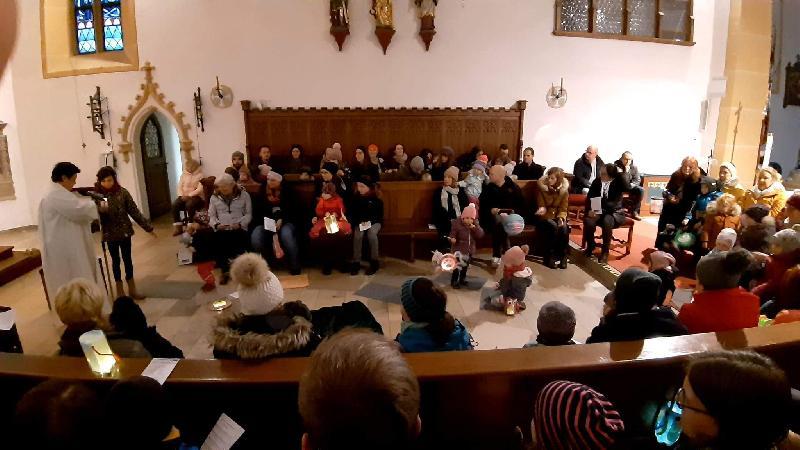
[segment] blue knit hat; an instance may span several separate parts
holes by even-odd
[[[416,299],[413,294],[414,283],[425,277],[418,277],[406,280],[402,285],[401,290],[401,303],[409,319],[414,322],[430,322],[438,320],[444,315],[445,311],[436,307],[429,302],[424,302],[420,303],[419,299]]]

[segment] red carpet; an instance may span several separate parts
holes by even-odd
[[[620,272],[629,267],[635,266],[646,268],[644,264],[641,263],[642,251],[653,246],[657,233],[657,227],[658,215],[643,215],[643,220],[635,223],[631,252],[629,255],[623,257],[626,247],[618,242],[612,240],[609,256],[608,264]],[[582,228],[573,227],[570,238],[575,243],[580,246],[582,239]],[[614,232],[614,238],[623,239],[627,238],[627,229],[616,229]],[[598,237],[598,249],[595,251],[599,253],[600,243]],[[599,228],[596,235],[600,236]]]

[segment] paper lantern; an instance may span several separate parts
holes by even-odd
[[[325,226],[328,233],[330,234],[334,234],[338,232],[339,228],[337,219],[335,215],[331,214],[324,217]]]
[[[505,231],[508,236],[515,236],[519,234],[523,231],[525,224],[524,219],[520,215],[516,214],[508,214],[503,220],[503,227]]]
[[[79,342],[89,365],[92,371],[100,375],[108,375],[114,370],[117,364],[117,360],[111,349],[104,333],[100,330],[93,330],[82,334],[79,338]]]

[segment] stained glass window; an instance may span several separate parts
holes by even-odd
[[[104,47],[105,51],[118,51],[124,49],[121,16],[121,0],[101,0],[102,4]]]
[[[79,54],[89,54],[97,52],[96,46],[93,8],[93,0],[74,0],[75,7],[77,46],[77,50]]]
[[[588,32],[589,16],[589,0],[562,0],[562,9],[560,13],[560,27],[561,31]]]
[[[595,17],[594,32],[603,33],[622,34],[623,30],[623,0],[595,0]]]
[[[161,147],[160,136],[156,120],[151,116],[146,122],[144,130],[144,145],[147,158],[159,158],[161,155]]]
[[[656,11],[656,0],[628,0],[629,13],[628,18],[628,34],[634,36],[640,36],[655,37]]]

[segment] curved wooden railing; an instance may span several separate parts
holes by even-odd
[[[650,401],[660,400],[667,390],[681,382],[683,367],[689,357],[706,351],[752,348],[773,358],[788,374],[794,386],[800,385],[800,323],[728,332],[617,343],[484,351],[414,354],[406,356],[422,384],[423,448],[515,448],[516,426],[528,432],[534,398],[543,385],[555,379],[567,379],[585,383],[604,393],[620,408],[630,429],[643,431],[649,416],[643,412]],[[302,429],[296,406],[298,381],[306,366],[308,358],[287,358],[254,363],[226,360],[182,360],[165,384],[176,405],[177,423],[189,441],[201,441],[223,411],[247,429],[239,448],[297,448]],[[137,359],[122,360],[117,377],[95,378],[82,358],[52,357],[0,354],[0,433],[7,432],[15,403],[25,391],[43,379],[52,377],[82,380],[103,393],[118,378],[140,374],[149,361]],[[347,408],[347,399],[342,398],[342,408]]]

